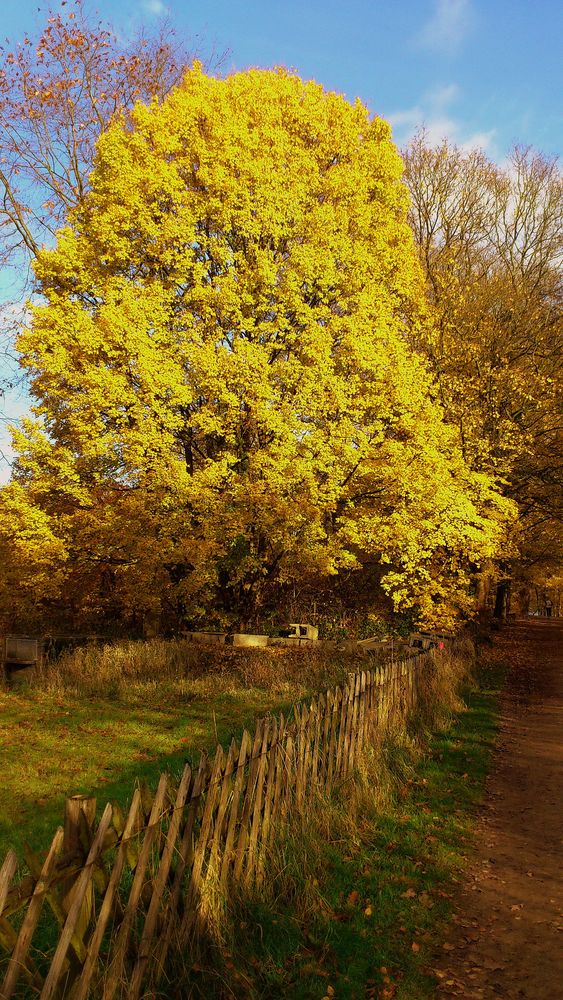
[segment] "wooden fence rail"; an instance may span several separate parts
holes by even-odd
[[[95,800],[79,796],[68,801],[64,829],[59,827],[45,856],[26,856],[30,874],[18,880],[16,856],[9,851],[0,870],[0,1000],[15,996],[82,1000],[93,996],[108,1000],[154,995],[166,975],[171,953],[185,952],[194,936],[205,932],[205,888],[227,894],[233,881],[246,887],[259,886],[265,876],[265,862],[273,837],[289,823],[306,819],[318,793],[326,795],[350,775],[361,752],[394,717],[406,717],[417,704],[420,676],[433,654],[424,653],[404,662],[388,664],[349,676],[348,683],[294,708],[292,719],[266,717],[257,721],[253,737],[245,730],[238,745],[234,740],[226,751],[219,745],[212,760],[204,753],[197,768],[186,766],[178,782],[163,773],[154,793],[145,785],[135,788],[127,815],[115,804],[107,804],[97,824]]]

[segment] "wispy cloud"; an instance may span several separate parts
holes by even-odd
[[[144,12],[153,16],[162,16],[168,13],[168,7],[160,0],[143,0],[141,5]]]
[[[434,0],[434,11],[431,17],[423,26],[413,40],[416,47],[426,49],[441,55],[450,56],[456,53],[467,36],[473,24],[474,18],[470,0]]]
[[[424,127],[428,142],[434,146],[447,139],[466,149],[478,147],[491,153],[491,147],[496,133],[495,129],[472,132],[465,125],[461,117],[456,117],[451,108],[461,96],[459,88],[454,82],[435,89],[423,94],[417,103],[410,107],[390,113],[387,118],[393,128],[395,141],[400,145],[405,145],[417,130]]]

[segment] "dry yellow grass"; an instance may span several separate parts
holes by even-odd
[[[337,650],[333,644],[320,643],[305,647],[236,648],[218,645],[208,646],[184,639],[155,639],[147,641],[123,641],[104,645],[92,644],[63,654],[56,660],[46,664],[37,680],[39,687],[50,692],[65,692],[93,697],[111,695],[125,701],[149,695],[156,688],[176,689],[181,696],[207,697],[236,688],[256,688],[297,699],[314,690],[322,690],[345,679],[347,673],[359,668],[368,669],[372,662],[359,650]]]

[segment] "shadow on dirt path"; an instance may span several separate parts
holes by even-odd
[[[436,998],[455,997],[479,1000],[563,1000],[563,622],[549,619],[517,622],[500,634],[486,656],[509,663],[512,668],[504,701],[499,742],[487,788],[486,802],[477,832],[477,851],[465,886],[457,902],[456,913],[444,954],[436,969],[440,980]]]

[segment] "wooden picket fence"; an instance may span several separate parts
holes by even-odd
[[[238,745],[234,740],[226,751],[219,745],[213,759],[204,754],[197,768],[186,766],[178,782],[163,773],[153,794],[145,785],[135,788],[127,815],[115,804],[108,803],[96,823],[96,801],[80,796],[68,800],[64,828],[58,828],[46,856],[27,856],[30,875],[17,878],[17,856],[10,850],[0,870],[0,999],[16,996],[81,1000],[166,995],[158,992],[167,982],[167,966],[177,954],[189,954],[190,944],[205,933],[205,889],[211,886],[227,898],[231,885],[258,890],[267,873],[267,855],[274,836],[281,837],[289,824],[304,822],[319,794],[327,795],[350,776],[359,754],[394,717],[406,717],[417,704],[420,676],[433,653],[424,653],[409,660],[350,675],[347,686],[326,692],[308,705],[295,706],[291,719],[268,717],[258,720],[253,737],[245,730]]]

